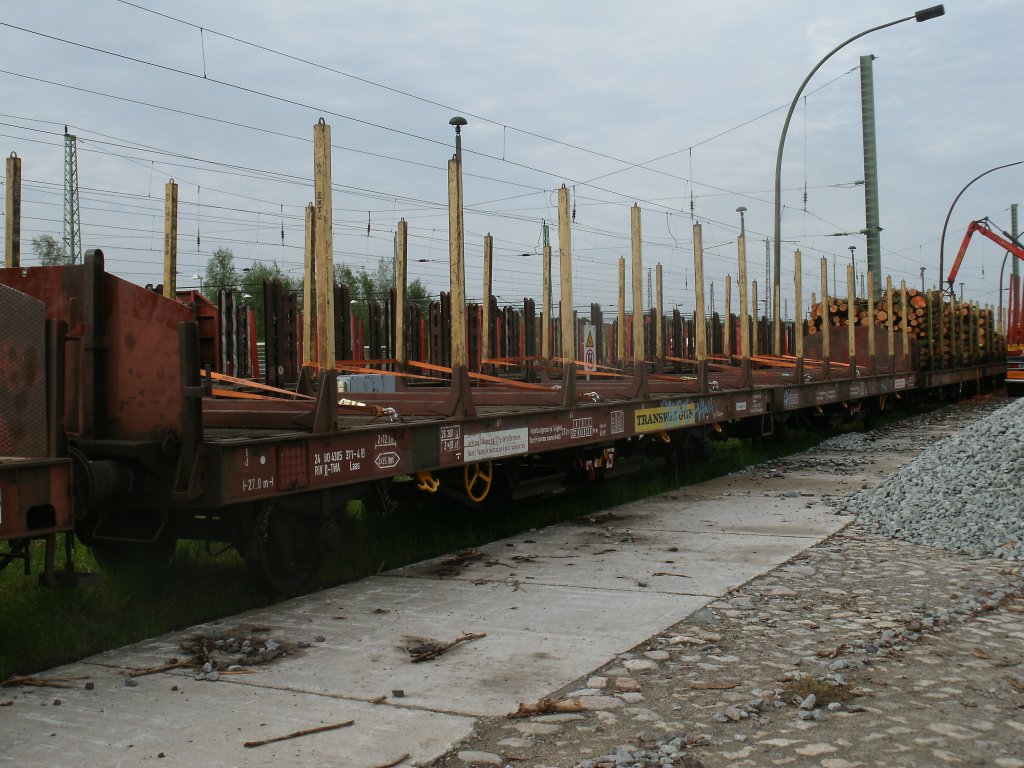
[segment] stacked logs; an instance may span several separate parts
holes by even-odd
[[[962,303],[935,290],[926,294],[912,288],[907,288],[905,306],[903,290],[891,291],[891,305],[893,332],[919,340],[918,355],[921,366],[927,368],[974,364],[998,353],[999,344],[992,309],[980,307],[972,303]],[[807,325],[807,334],[821,333],[824,326],[848,327],[850,317],[848,299],[844,297],[829,297],[828,302],[816,302],[812,294],[810,315]],[[879,328],[887,328],[889,323],[890,303],[889,291],[884,293],[870,308],[866,299],[854,298],[853,320],[855,325],[873,324]]]
[[[909,335],[918,338],[924,338],[927,334],[927,299],[915,289],[907,289],[907,309],[903,308],[902,291],[892,290],[892,307],[894,331],[902,334],[904,322],[909,326]],[[837,297],[830,297],[827,304],[823,302],[812,302],[807,332],[811,334],[820,332],[824,323],[836,327],[847,327],[849,323],[849,307],[847,298]],[[888,326],[889,302],[888,291],[884,293],[870,308],[866,299],[854,298],[854,324],[865,326],[872,323],[877,326]]]

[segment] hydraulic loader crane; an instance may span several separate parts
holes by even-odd
[[[979,232],[1015,257],[1024,261],[1024,248],[1017,238],[1004,231],[995,229],[987,217],[970,222],[947,279],[949,290],[952,291],[956,277],[971,239],[975,232]],[[1021,309],[1012,297],[1009,327],[1007,331],[1008,349],[1006,385],[1008,394],[1015,395],[1024,394],[1024,350],[1020,340]],[[1016,295],[1016,286],[1010,296]]]

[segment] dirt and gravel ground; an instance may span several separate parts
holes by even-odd
[[[475,765],[601,768],[620,766],[820,766],[824,768],[961,765],[1024,768],[1024,578],[1020,561],[976,558],[872,534],[854,524],[773,571],[755,579],[551,695],[540,707],[556,711],[520,718],[482,718],[471,738],[431,764],[436,768]],[[769,494],[774,477],[801,470],[801,461],[834,468],[837,477],[874,470],[879,481],[894,469],[885,452],[923,446],[1006,401],[990,397],[946,408],[914,424],[900,425],[881,431],[871,452],[845,450],[841,441],[819,451],[750,470],[738,477],[734,494]],[[629,622],[629,604],[622,604],[621,621]]]

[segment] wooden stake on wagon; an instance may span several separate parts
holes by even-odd
[[[663,325],[662,318],[664,317],[663,308],[663,281],[662,266],[659,262],[656,266],[656,278],[657,302],[655,332],[655,354],[660,363],[665,356],[663,333]]]
[[[698,223],[693,225],[696,305],[695,310],[695,325],[696,359],[699,363],[705,361],[707,356],[707,345],[704,306],[704,287],[702,233],[701,225]]]
[[[853,265],[847,265],[848,288],[847,311],[848,341],[848,351],[850,362],[850,376],[855,377],[857,372],[855,358],[856,358],[855,343],[855,277]]]
[[[893,366],[894,360],[894,334],[893,311],[893,287],[891,275],[887,275],[886,286],[887,317],[886,320],[887,325],[888,349],[890,361],[890,373],[894,370]]]
[[[755,279],[751,285],[751,313],[753,317],[752,324],[752,329],[751,350],[754,357],[758,356],[760,352],[759,347],[759,328],[758,291],[758,285]]]
[[[178,214],[178,186],[172,178],[165,186],[165,219],[164,248],[164,270],[163,297],[172,299],[176,298],[177,248]]]
[[[317,354],[314,348],[314,330],[317,326],[315,322],[317,297],[315,286],[316,282],[315,266],[316,262],[316,208],[311,202],[305,210],[304,249],[303,319],[303,366],[310,366],[317,358]]]
[[[874,368],[875,352],[875,322],[873,314],[874,309],[873,280],[873,273],[869,270],[866,276],[867,303],[868,309],[868,352],[870,369],[873,373]]]
[[[732,335],[730,327],[731,311],[731,275],[727,274],[725,278],[724,317],[723,334],[723,354],[727,361],[731,360],[732,348]]]
[[[450,287],[450,339],[451,359],[450,364],[453,371],[458,368],[466,368],[467,364],[465,280],[465,253],[461,151],[457,148],[456,154],[448,163],[449,215]]]
[[[632,311],[633,331],[632,335],[633,357],[633,366],[641,366],[645,360],[644,337],[644,313],[642,295],[642,279],[641,211],[635,203],[631,210],[631,243],[632,265],[631,283],[632,287]]]
[[[488,233],[484,239],[482,318],[482,344],[481,359],[489,359],[493,356],[491,326],[492,265],[493,259],[493,237]]]
[[[394,331],[395,343],[394,355],[399,368],[403,367],[406,363],[405,326],[405,314],[408,271],[408,223],[403,217],[398,223],[396,241],[395,292],[395,305],[394,309],[395,325]]]
[[[801,252],[798,248],[794,253],[794,279],[795,301],[795,355],[799,364],[802,360],[804,355],[804,347],[802,297],[802,271]]]
[[[564,367],[574,367],[576,358],[575,329],[572,300],[573,296],[572,282],[570,211],[569,189],[563,184],[558,192],[559,206],[560,311],[561,342],[562,346],[561,353]]]
[[[541,356],[545,363],[550,362],[551,354],[551,328],[552,294],[551,276],[552,266],[552,250],[550,245],[545,243],[543,250],[543,286],[541,332]],[[547,232],[547,225],[545,224],[545,236]]]
[[[317,361],[320,370],[334,370],[337,357],[335,345],[333,255],[331,155],[331,128],[321,117],[314,127],[315,225],[314,231],[315,239],[316,313]]]
[[[830,357],[830,345],[829,343],[831,332],[830,324],[826,315],[822,317],[822,356],[826,373],[830,374],[830,367],[828,364]],[[824,308],[829,306],[829,299],[827,277],[827,260],[823,257],[820,264],[821,270],[821,303]]]
[[[625,363],[626,353],[625,324],[625,258],[620,256],[618,266],[618,321],[616,327],[616,366],[623,367]]]
[[[737,239],[738,251],[738,267],[740,330],[740,355],[743,360],[749,359],[751,351],[750,346],[750,335],[748,305],[748,288],[746,258],[745,235],[741,234]]]
[[[6,174],[7,182],[5,208],[5,266],[9,268],[20,267],[21,204],[21,159],[13,151],[6,160]]]
[[[907,293],[907,288],[905,280],[901,280],[901,299],[903,316],[901,325],[903,330],[902,343],[902,354],[905,366],[909,363],[909,323],[907,317],[908,312]]]

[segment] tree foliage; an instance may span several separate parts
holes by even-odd
[[[279,279],[285,292],[296,292],[300,308],[303,300],[303,281],[286,274],[275,260],[269,264],[256,261],[240,272],[235,266],[233,253],[230,249],[222,247],[214,251],[206,266],[203,288],[206,295],[215,302],[220,289],[235,292],[255,310],[258,329],[262,329],[264,309],[264,279]],[[368,304],[372,302],[385,303],[395,283],[393,261],[382,257],[372,273],[362,268],[357,271],[341,263],[334,264],[334,282],[349,287],[353,315],[364,321],[368,318]],[[426,312],[430,301],[429,289],[418,279],[406,286],[407,305],[418,304]]]
[[[232,252],[229,248],[220,247],[215,250],[207,262],[203,284],[203,293],[215,302],[217,294],[222,290],[237,291],[241,286],[240,274],[234,264],[234,257]]]
[[[302,292],[302,281],[288,276],[282,269],[275,260],[268,265],[260,261],[256,261],[243,271],[240,284],[243,300],[255,309],[257,327],[263,329],[264,301],[264,280],[278,280],[285,292],[298,292],[298,304],[301,308]]]
[[[44,233],[31,239],[31,248],[39,258],[42,266],[59,266],[72,264],[73,260],[65,250],[62,244],[53,236]]]
[[[394,262],[386,258],[381,258],[372,274],[361,268],[356,272],[346,265],[338,263],[334,265],[335,283],[348,285],[353,306],[352,311],[358,318],[365,319],[368,315],[368,304],[375,301],[382,304],[388,299],[395,284]],[[429,289],[418,279],[406,286],[406,305],[419,304],[425,312],[430,302]]]

